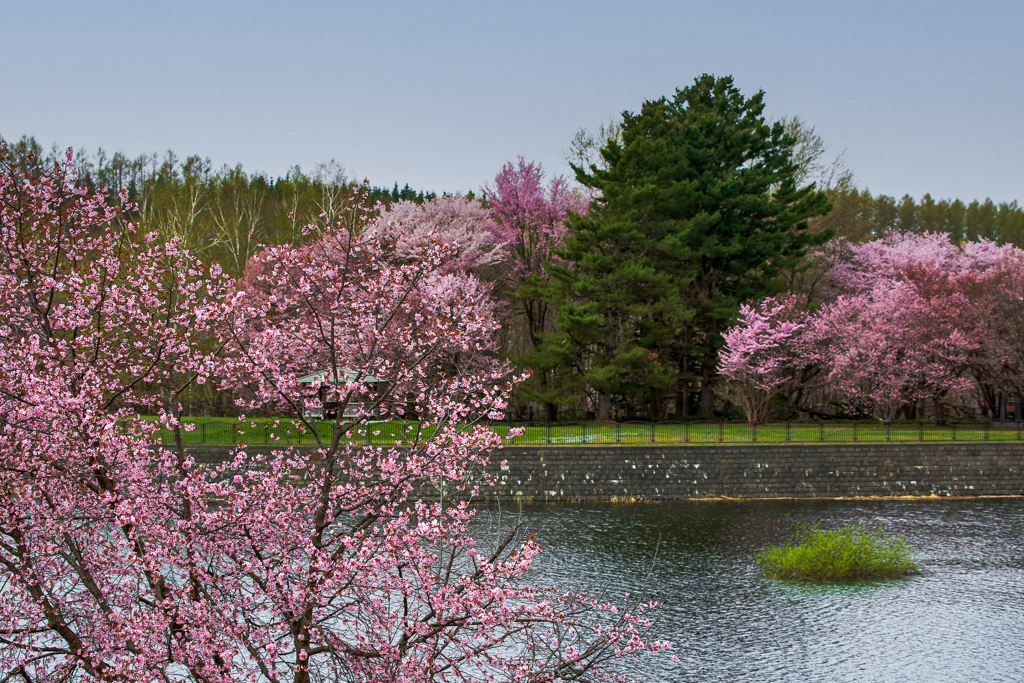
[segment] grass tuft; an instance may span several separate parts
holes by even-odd
[[[901,536],[884,536],[881,525],[876,529],[850,525],[834,530],[824,530],[816,523],[799,527],[795,540],[782,546],[763,548],[755,554],[755,561],[766,577],[777,579],[821,581],[837,581],[863,579],[891,578],[919,573],[920,568],[912,559],[913,550]]]

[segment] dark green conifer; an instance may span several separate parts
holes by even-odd
[[[797,188],[794,179],[798,168],[791,157],[795,141],[779,123],[770,126],[763,117],[763,91],[745,99],[730,79],[704,75],[671,98],[645,102],[639,114],[623,113],[621,142],[611,139],[601,152],[605,167],[574,168],[579,182],[600,192],[588,216],[574,216],[564,249],[558,254],[569,263],[549,268],[555,283],[547,294],[560,308],[556,334],[548,338],[542,354],[572,360],[574,377],[563,382],[564,389],[578,391],[585,386],[597,393],[597,419],[611,419],[614,398],[629,412],[663,417],[665,401],[675,393],[677,408],[685,412],[691,388],[701,389],[701,413],[709,416],[721,333],[736,316],[740,302],[772,292],[772,282],[782,268],[793,265],[811,244],[825,241],[829,233],[808,234],[807,218],[825,213],[830,206],[824,193],[812,186]]]

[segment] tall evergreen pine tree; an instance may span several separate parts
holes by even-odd
[[[567,263],[548,266],[553,283],[546,294],[559,308],[556,333],[547,338],[535,362],[561,365],[559,398],[564,402],[588,389],[597,394],[596,419],[612,419],[614,401],[624,413],[664,417],[667,400],[674,397],[678,413],[689,414],[691,393],[700,389],[700,414],[710,417],[721,333],[737,315],[740,302],[773,292],[773,280],[782,268],[793,265],[811,244],[825,242],[830,233],[807,234],[807,219],[829,211],[828,199],[812,185],[801,188],[795,186],[794,140],[779,123],[770,126],[763,117],[763,91],[746,100],[730,79],[704,75],[671,98],[645,102],[639,114],[623,113],[621,142],[612,140],[600,151],[607,168],[574,168],[579,182],[600,192],[588,216],[573,216],[564,249],[557,252]]]

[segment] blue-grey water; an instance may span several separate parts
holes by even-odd
[[[541,584],[635,593],[654,561],[648,589],[664,600],[656,633],[673,642],[678,663],[658,654],[628,668],[634,678],[655,681],[871,682],[876,681],[1024,681],[1024,499],[953,500],[709,502],[699,501],[662,504],[503,506],[502,517],[520,516],[546,551],[535,562],[532,578]],[[794,522],[820,522],[827,528],[849,523],[877,526],[902,535],[915,549],[922,574],[897,580],[834,585],[783,582],[762,578],[752,558],[758,548],[790,538]],[[494,520],[494,508],[483,511],[481,521]]]

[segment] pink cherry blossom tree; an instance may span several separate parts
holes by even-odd
[[[513,532],[486,545],[468,534],[471,494],[486,481],[483,469],[500,440],[477,420],[501,413],[511,382],[502,372],[452,372],[442,361],[446,350],[486,346],[494,323],[483,312],[468,310],[437,273],[449,255],[436,244],[399,264],[380,257],[386,245],[328,225],[307,250],[272,250],[257,276],[263,295],[240,289],[225,299],[216,271],[211,278],[173,244],[159,247],[118,218],[102,198],[77,190],[63,167],[32,175],[0,163],[0,355],[7,371],[0,380],[0,489],[0,669],[8,679],[43,683],[78,680],[323,681],[585,680],[605,674],[615,657],[662,649],[666,644],[645,639],[647,600],[633,600],[618,611],[581,595],[544,589],[522,581],[539,546]],[[293,405],[304,398],[293,377],[298,367],[330,368],[356,413],[313,450],[279,449],[268,455],[241,449],[216,467],[199,467],[186,448],[150,448],[156,424],[137,419],[136,407],[150,406],[165,426],[182,429],[174,392],[217,375],[251,386],[244,405]],[[418,388],[401,449],[356,445],[354,432],[375,428],[368,418],[387,409],[388,394]],[[369,373],[386,384],[368,385]]]
[[[984,240],[956,245],[945,234],[894,234],[860,245],[839,244],[835,251],[845,255],[830,272],[834,294],[816,314],[804,320],[791,338],[780,337],[791,330],[780,326],[774,315],[792,321],[774,298],[763,303],[764,309],[746,306],[740,321],[728,334],[729,345],[721,370],[728,379],[727,396],[751,414],[767,403],[773,391],[782,391],[799,368],[817,373],[815,382],[827,394],[851,407],[868,410],[881,420],[892,421],[902,409],[913,410],[924,399],[932,402],[936,419],[945,419],[946,404],[977,392],[992,413],[997,406],[998,391],[1014,389],[1021,365],[1014,303],[1018,300],[1022,250]]]
[[[1014,288],[994,285],[1021,262],[1020,250],[1010,245],[998,245],[986,239],[954,245],[947,235],[934,233],[893,235],[850,248],[850,257],[830,273],[847,302],[866,302],[865,311],[873,310],[875,301],[895,297],[889,304],[911,307],[903,313],[877,311],[891,324],[881,320],[876,332],[884,332],[895,345],[913,344],[916,348],[900,354],[900,358],[917,366],[916,372],[927,373],[912,391],[909,376],[899,379],[899,371],[888,377],[893,383],[902,383],[903,391],[890,386],[894,396],[903,392],[908,402],[924,398],[933,400],[936,417],[943,420],[947,396],[973,389],[994,413],[998,391],[1012,383],[1013,367],[1017,366],[1009,340],[1014,334],[1004,323],[1008,315],[995,313],[999,306],[994,298]],[[912,328],[897,329],[902,317]],[[842,327],[832,327],[834,333],[840,333]],[[955,351],[948,345],[957,339]]]
[[[451,259],[444,269],[477,273],[500,263],[505,257],[502,246],[495,238],[496,226],[489,210],[478,201],[457,195],[442,197],[418,204],[409,200],[394,203],[367,227],[367,236],[388,236],[396,241],[395,250],[398,256],[408,258],[430,244],[436,242],[453,246]]]
[[[824,307],[814,321],[811,337],[817,344],[814,359],[823,365],[825,381],[852,407],[867,407],[878,420],[888,423],[894,421],[902,407],[919,399],[941,397],[952,391],[967,389],[970,381],[963,374],[968,355],[975,346],[965,332],[947,320],[935,320],[933,307],[929,306],[907,282],[882,282],[869,292],[841,297]]]
[[[998,413],[1000,392],[1020,394],[1023,386],[1024,352],[1020,306],[1024,268],[1024,251],[1012,245],[999,245],[985,239],[961,244],[959,257],[952,267],[944,269],[915,264],[904,270],[904,276],[927,302],[932,310],[932,320],[954,324],[968,336],[972,342],[966,363],[967,373],[973,380],[973,389],[983,410],[994,418]],[[936,403],[937,417],[942,415],[942,403]]]
[[[915,266],[946,272],[959,267],[963,264],[962,254],[946,234],[928,232],[923,234],[909,233],[892,233],[881,238],[860,244],[847,246],[848,255],[846,259],[839,262],[829,271],[829,276],[842,294],[855,294],[872,290],[880,281],[896,281],[903,278],[908,268]]]
[[[804,310],[805,298],[793,295],[782,295],[768,298],[753,305],[742,305],[738,322],[723,334],[725,345],[720,355],[719,371],[727,380],[722,386],[721,394],[743,410],[750,424],[762,423],[768,415],[771,399],[784,387],[793,383],[798,369],[810,363],[805,333],[809,328],[808,315]]]
[[[137,408],[158,413],[164,425],[178,425],[177,396],[192,383],[211,381],[217,353],[205,345],[213,325],[203,301],[219,295],[223,282],[189,259],[173,241],[164,245],[137,232],[104,197],[77,188],[68,162],[48,171],[18,169],[0,145],[0,361],[6,369],[0,381],[0,507],[0,671],[10,680],[38,681],[101,680],[149,680],[177,669],[199,673],[224,664],[221,634],[202,636],[210,627],[198,574],[190,568],[203,563],[201,540],[190,536],[195,516],[209,509],[208,487],[192,488],[197,476],[182,451],[152,454],[147,447],[158,424],[138,420]]]

